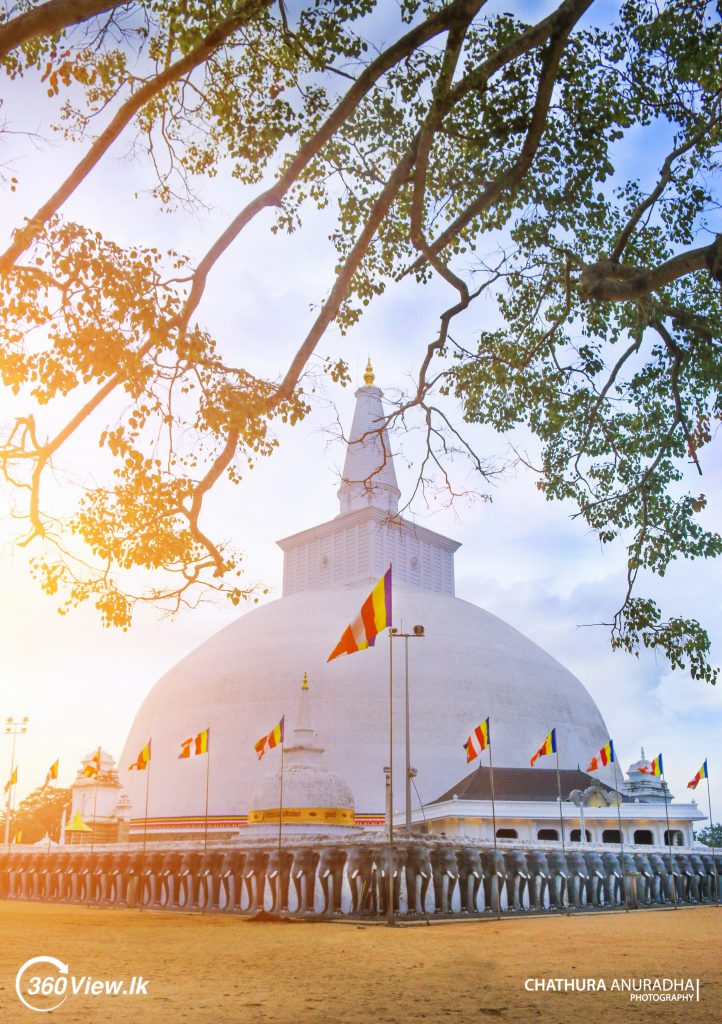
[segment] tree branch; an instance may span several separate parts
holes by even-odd
[[[121,3],[116,0],[47,0],[49,1],[19,15],[0,26],[0,60],[4,59],[10,51],[36,37],[52,35],[91,18],[98,14],[121,7],[129,7],[134,5],[133,0],[125,0]]]
[[[578,288],[581,298],[586,301],[595,300],[618,302],[638,300],[688,274],[707,268],[716,280],[722,280],[722,235],[718,235],[712,244],[679,254],[655,268],[643,268],[622,264],[616,264],[607,259],[584,267],[578,280]]]
[[[197,46],[182,58],[146,82],[123,103],[110,122],[58,189],[14,235],[12,243],[0,257],[0,271],[7,270],[25,250],[42,228],[67,200],[94,168],[141,108],[165,88],[206,61],[240,26],[246,23],[260,11],[271,4],[273,0],[245,0],[242,11],[237,11],[214,27]]]

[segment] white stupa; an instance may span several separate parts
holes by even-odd
[[[247,831],[249,835],[277,835],[280,822],[285,835],[313,831],[329,834],[345,833],[356,825],[352,791],[340,776],[328,770],[324,762],[324,750],[312,722],[308,676],[304,674],[293,732],[287,735],[284,743],[282,765],[277,765],[259,780],[249,806]],[[275,761],[280,760],[280,755],[276,754]]]
[[[606,743],[610,735],[598,709],[581,682],[546,652],[501,619],[454,596],[454,556],[460,544],[398,515],[399,490],[384,421],[382,397],[369,366],[357,399],[339,495],[341,512],[332,520],[279,541],[284,557],[283,597],[247,613],[204,643],[159,680],[139,709],[120,761],[122,782],[129,791],[136,817],[145,802],[144,779],[126,769],[151,736],[154,745],[148,828],[154,833],[183,835],[204,828],[205,757],[178,759],[180,741],[206,727],[210,729],[209,819],[213,828],[227,831],[246,824],[255,792],[259,800],[268,765],[257,760],[253,744],[294,707],[298,680],[306,670],[313,684],[314,722],[325,748],[324,766],[350,786],[357,824],[381,824],[385,808],[384,766],[388,765],[389,641],[385,632],[373,648],[326,663],[326,658],[376,582],[392,564],[394,624],[424,625],[426,637],[409,643],[412,756],[418,792],[424,804],[436,799],[464,775],[466,767],[462,745],[477,723],[489,714],[493,722],[494,760],[500,767],[528,767],[531,755],[555,726],[561,767],[575,769]],[[404,744],[402,648],[395,645],[394,760],[403,778]],[[403,781],[396,784],[395,810],[403,810]],[[614,785],[612,773],[598,772],[599,779]]]

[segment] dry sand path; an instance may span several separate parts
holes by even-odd
[[[406,1024],[410,1022],[475,1022],[576,1024],[580,1022],[682,1024],[722,1022],[722,910],[713,907],[615,914],[455,923],[391,929],[376,925],[251,923],[242,919],[75,907],[0,903],[0,1023],[23,1024],[41,1020],[72,1024],[249,1024],[263,1021],[284,1024]],[[34,1013],[22,1006],[15,993],[15,976],[27,958],[47,954],[68,963],[70,975],[100,980],[141,976],[149,982],[147,996],[70,996],[53,1014]],[[700,1002],[630,1002],[629,993],[610,991],[613,978],[700,979]],[[604,978],[607,992],[530,992],[525,989],[526,978]]]

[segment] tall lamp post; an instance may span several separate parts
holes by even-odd
[[[410,763],[409,706],[408,677],[408,637],[413,636],[424,636],[424,627],[416,625],[411,634],[402,633],[392,627],[389,631],[389,763],[387,775],[387,790],[389,811],[388,816],[388,851],[387,925],[394,926],[393,892],[394,888],[394,852],[393,805],[393,640],[401,637],[405,638],[406,656],[406,692],[405,696],[406,708],[406,807],[407,828],[410,821],[410,784],[411,780]]]
[[[10,715],[6,720],[4,732],[13,736],[12,743],[10,777],[11,779],[15,768],[15,748],[17,735],[26,733],[29,719],[26,715],[20,720],[16,720]],[[10,816],[11,812],[11,797],[14,787],[10,786],[8,790],[4,836],[5,847],[9,847]]]
[[[407,834],[411,832],[411,819],[412,815],[411,808],[411,791],[412,779],[416,773],[411,767],[410,740],[409,680],[408,645],[408,638],[421,638],[425,636],[425,630],[423,625],[414,625],[412,633],[405,633],[393,628],[391,630],[392,639],[404,639],[405,667],[405,744],[406,764],[405,787],[405,817]]]

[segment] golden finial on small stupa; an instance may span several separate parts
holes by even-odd
[[[304,672],[304,675],[301,689],[304,690],[308,690],[309,688],[308,681],[308,677],[306,672]]]
[[[366,368],[364,375],[364,381],[367,386],[373,385],[375,379],[375,375],[373,370],[369,356]]]

